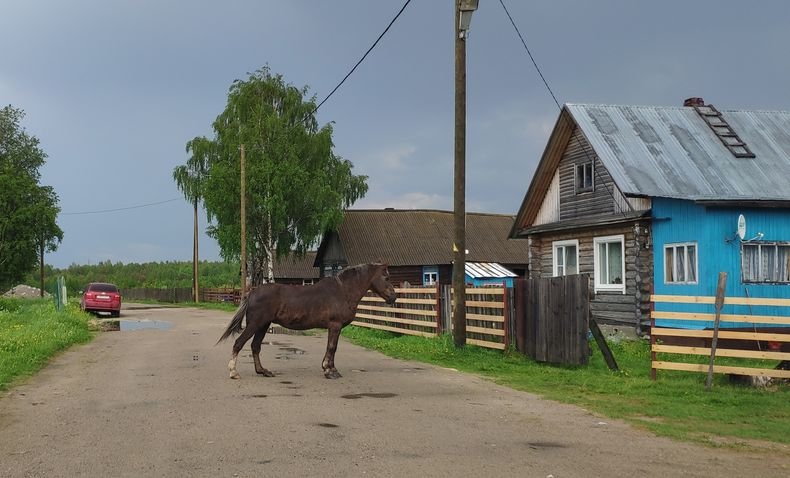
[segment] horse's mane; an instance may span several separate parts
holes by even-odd
[[[367,269],[368,264],[359,264],[354,266],[344,268],[338,275],[337,277],[343,280],[347,280],[353,277],[358,276],[363,269]]]
[[[336,277],[342,281],[346,281],[361,276],[359,275],[368,270],[371,266],[375,266],[382,265],[381,263],[372,263],[368,264],[360,264],[343,269]]]

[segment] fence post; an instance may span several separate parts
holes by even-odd
[[[715,303],[715,317],[713,335],[712,340],[709,366],[706,381],[706,389],[710,390],[712,386],[713,374],[715,358],[718,336],[720,321],[721,310],[723,306],[727,276],[727,272],[719,272],[718,282]]]
[[[509,291],[510,289],[503,283],[503,312],[504,322],[503,320],[504,335],[503,339],[505,347],[506,351],[510,345],[511,339],[511,317],[510,308]]]
[[[657,356],[656,352],[654,351],[654,347],[656,342],[655,333],[654,335],[655,327],[655,319],[654,315],[655,309],[655,303],[653,299],[653,290],[651,290],[650,299],[650,322],[651,326],[650,333],[651,361],[651,369],[650,376],[651,380],[655,381],[657,377],[657,369],[655,368],[655,364]]]
[[[441,286],[437,279],[436,284],[436,312],[437,332],[437,336],[441,336],[443,333],[443,322],[442,315],[443,317],[442,301]]]

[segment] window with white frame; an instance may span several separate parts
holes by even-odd
[[[693,242],[687,243],[667,244],[664,248],[664,282],[670,284],[696,284],[698,280],[697,244]]]
[[[747,283],[761,283],[765,282],[782,283],[790,283],[790,243],[784,242],[750,241],[742,243],[742,282]]]
[[[624,249],[624,235],[617,235],[594,238],[594,279],[596,291],[619,291],[625,294],[625,272]]]
[[[575,166],[575,193],[594,191],[593,168],[594,168],[592,160]]]
[[[424,286],[431,285],[435,285],[438,281],[438,266],[423,266],[423,278],[422,282]]]
[[[553,253],[553,276],[561,276],[578,274],[578,240],[566,240],[562,241],[556,241],[552,243]]]

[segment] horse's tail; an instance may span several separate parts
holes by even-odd
[[[238,334],[242,329],[242,323],[248,307],[248,297],[244,297],[241,302],[239,307],[225,331],[215,345],[216,345],[223,341],[232,335]]]

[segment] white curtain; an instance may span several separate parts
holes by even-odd
[[[687,255],[688,273],[687,282],[697,282],[697,273],[696,266],[697,268],[696,250],[696,246],[692,245],[688,245],[686,249],[687,249]]]

